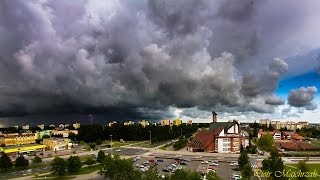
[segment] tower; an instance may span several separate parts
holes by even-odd
[[[217,122],[217,116],[216,112],[212,111],[212,115],[213,123]]]

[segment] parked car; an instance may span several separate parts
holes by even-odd
[[[203,164],[208,164],[209,162],[204,160],[200,163]]]
[[[162,159],[157,159],[157,162],[164,162],[164,160]]]
[[[230,165],[233,166],[238,166],[238,162],[236,161],[231,161]]]
[[[234,180],[240,180],[242,177],[239,175],[233,175],[232,178]]]

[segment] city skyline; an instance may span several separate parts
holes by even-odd
[[[316,36],[320,31],[320,26],[316,23],[320,16],[320,12],[311,9],[320,5],[319,1],[298,2],[284,1],[271,1],[261,2],[248,0],[238,3],[223,0],[209,1],[101,1],[97,0],[85,1],[17,1],[0,1],[0,126],[13,121],[21,124],[63,122],[90,122],[89,114],[95,115],[93,123],[147,119],[151,121],[180,118],[185,122],[191,119],[195,122],[210,122],[212,110],[218,113],[218,121],[238,120],[240,122],[253,122],[260,119],[268,119],[284,121],[308,121],[312,123],[319,123],[320,107],[320,37]]]

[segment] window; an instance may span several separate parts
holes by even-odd
[[[230,148],[223,148],[223,151],[230,151]]]
[[[229,138],[225,138],[224,137],[223,142],[230,142],[230,139]]]

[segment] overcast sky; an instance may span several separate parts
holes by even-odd
[[[220,120],[237,119],[241,121],[252,121],[264,118],[279,120],[306,120],[317,122],[320,114],[319,107],[320,37],[319,12],[320,0],[302,1],[283,0],[279,1],[269,0],[264,1],[246,0],[236,2],[231,0],[148,0],[110,0],[106,1],[96,0],[0,0],[0,115],[4,121],[17,116],[33,115],[104,114],[108,119],[124,120],[145,118],[151,120],[179,117],[185,120],[192,119],[196,122],[203,122],[211,119],[211,110],[217,111]]]

